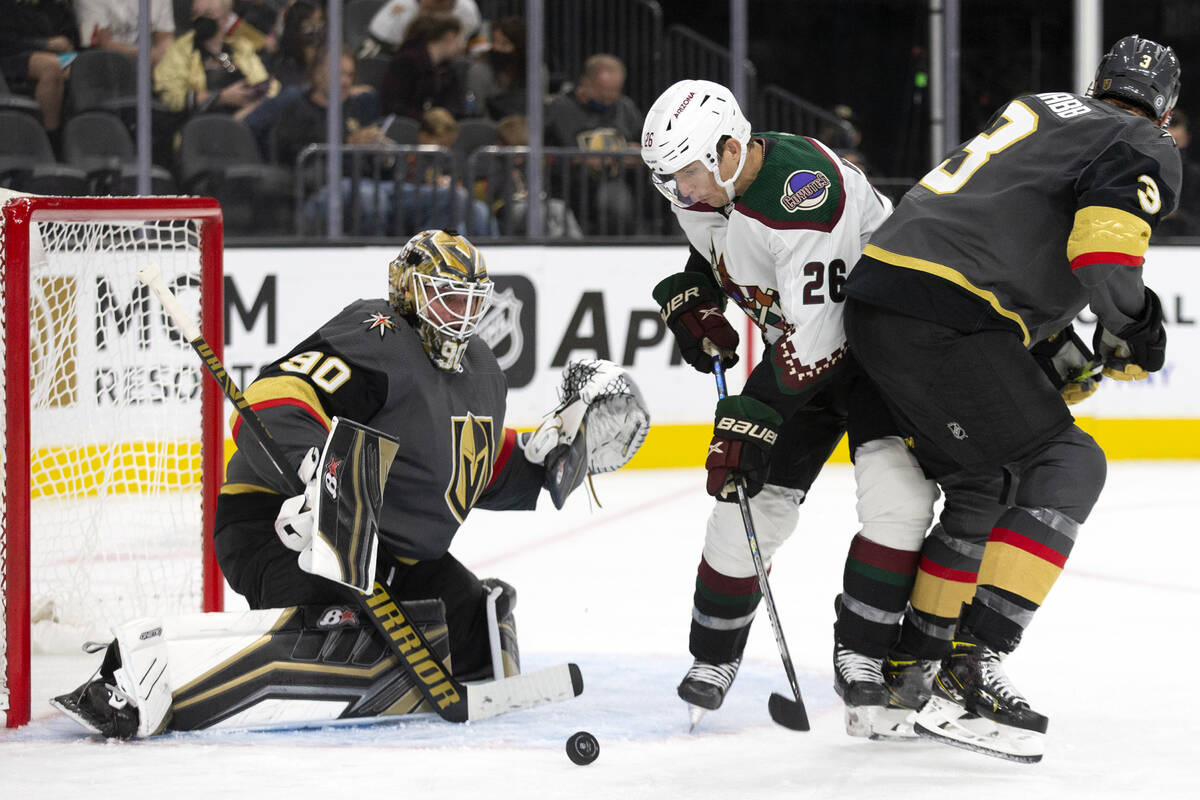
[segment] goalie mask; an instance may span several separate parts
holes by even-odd
[[[718,185],[725,191],[728,203],[733,201],[734,184],[743,169],[751,132],[750,123],[743,115],[732,92],[722,85],[704,80],[684,80],[672,85],[655,101],[646,117],[643,129],[641,154],[644,162],[651,171],[653,185],[674,204],[686,208],[698,201],[681,190],[676,174],[697,162],[699,166],[692,169],[706,169],[713,174]],[[737,139],[742,145],[740,158],[733,175],[727,180],[721,179],[719,143],[726,136]]]
[[[1145,111],[1159,127],[1166,127],[1179,94],[1181,67],[1173,49],[1135,35],[1121,38],[1102,59],[1087,94],[1098,99],[1113,97],[1129,103]]]
[[[490,303],[493,285],[488,277],[483,255],[463,236],[439,230],[425,230],[413,236],[389,266],[389,302],[401,314],[415,318],[422,345],[435,366],[446,371],[459,371],[462,358]]]

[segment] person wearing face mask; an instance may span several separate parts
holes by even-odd
[[[497,121],[511,115],[524,115],[526,111],[526,25],[521,17],[511,16],[496,20],[491,27],[491,40],[488,48],[474,58],[467,72],[467,96],[475,98],[479,113]],[[545,94],[547,79],[544,68],[541,76],[542,94]]]
[[[264,98],[278,93],[279,83],[273,80],[250,42],[245,37],[231,37],[223,23],[231,14],[232,0],[194,0],[192,29],[178,38],[166,51],[153,72],[155,92],[170,111],[196,113],[214,111],[230,113],[240,120],[249,114]]]
[[[556,97],[546,108],[544,141],[547,146],[571,147],[586,150],[637,154],[643,116],[631,99],[622,93],[627,72],[621,60],[609,54],[597,54],[588,58],[574,90]],[[632,232],[638,221],[634,216],[635,200],[628,178],[634,170],[622,170],[620,159],[589,157],[586,187],[574,180],[569,200],[588,233],[617,235]],[[641,160],[634,158],[632,163],[637,165]]]
[[[282,29],[276,49],[265,62],[272,76],[278,80],[285,89],[294,86],[300,87],[308,84],[308,73],[318,50],[326,38],[326,13],[323,6],[311,0],[295,0],[283,13]]]
[[[406,39],[391,62],[383,80],[380,95],[384,114],[393,113],[419,120],[425,112],[434,107],[445,107],[456,117],[461,116],[464,107],[465,87],[461,74],[455,63],[465,52],[465,39],[462,25],[455,17],[421,16],[410,26]]]

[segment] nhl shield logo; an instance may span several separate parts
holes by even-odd
[[[479,325],[478,334],[492,349],[502,370],[507,370],[516,364],[523,352],[524,338],[520,322],[523,304],[510,286],[500,291],[493,291],[491,306]]]
[[[447,504],[457,519],[461,523],[491,480],[495,454],[492,418],[488,416],[477,417],[469,412],[466,416],[451,416],[453,444],[452,448],[454,463],[451,478],[445,493]]]

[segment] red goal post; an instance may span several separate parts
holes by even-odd
[[[0,470],[0,717],[9,728],[29,722],[31,707],[31,642],[40,634],[80,646],[86,637],[108,636],[106,627],[138,615],[221,610],[223,586],[211,544],[211,524],[224,467],[223,397],[135,275],[146,262],[155,262],[200,323],[203,335],[220,358],[223,339],[222,215],[216,200],[190,197],[37,197],[5,192],[0,227],[0,288],[3,294],[3,421]]]

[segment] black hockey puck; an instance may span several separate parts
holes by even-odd
[[[589,765],[597,759],[599,752],[599,744],[595,736],[585,731],[579,731],[569,737],[566,743],[566,752],[571,761],[577,765]]]

